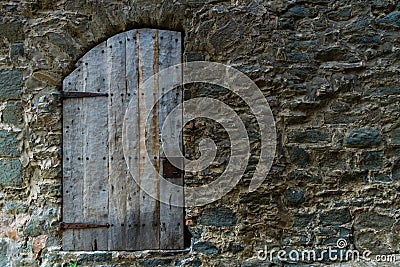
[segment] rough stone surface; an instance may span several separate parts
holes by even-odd
[[[382,214],[381,214],[374,212],[366,212],[360,214],[356,216],[354,225],[355,229],[359,230],[367,228],[376,229],[374,230],[390,229],[394,223],[395,219],[389,216]]]
[[[0,266],[49,267],[64,267],[79,260],[82,266],[269,266],[364,266],[365,262],[331,263],[326,258],[320,262],[304,263],[287,263],[257,260],[257,251],[267,245],[272,248],[321,250],[333,245],[341,237],[347,240],[349,248],[369,249],[375,253],[399,253],[400,162],[399,111],[400,95],[400,44],[399,25],[400,3],[394,0],[348,1],[313,0],[295,1],[272,0],[268,1],[183,0],[179,1],[144,0],[64,1],[10,1],[0,1],[0,114],[0,140],[0,240]],[[75,69],[74,64],[93,47],[117,33],[141,27],[169,29],[183,32],[183,57],[185,61],[205,60],[228,64],[245,73],[257,84],[271,106],[278,134],[277,147],[272,169],[260,187],[254,192],[248,191],[261,149],[258,123],[249,106],[234,93],[214,85],[187,85],[184,89],[185,99],[200,97],[214,97],[233,108],[245,125],[249,137],[251,156],[245,173],[236,186],[216,203],[185,210],[191,248],[182,253],[113,251],[97,258],[89,252],[60,252],[61,237],[56,227],[61,220],[62,184],[62,126],[61,101],[58,96],[64,78]],[[217,155],[212,164],[201,172],[185,172],[185,186],[201,186],[217,179],[225,169],[230,157],[230,140],[226,132],[219,124],[203,118],[197,118],[182,131],[188,160],[200,157],[198,143],[205,138],[211,138],[217,146]],[[42,237],[47,240],[44,248],[34,245]]]
[[[24,56],[24,47],[22,43],[17,43],[15,44],[11,44],[10,49],[10,56],[11,60],[15,61],[19,59],[17,58]]]
[[[399,180],[400,178],[400,159],[397,159],[394,163],[392,169],[392,176],[393,180]]]
[[[0,262],[1,266],[7,266],[8,262],[7,252],[8,246],[8,244],[6,240],[1,240],[0,243]]]
[[[171,259],[165,259],[159,258],[161,259],[155,259],[141,260],[140,262],[141,266],[146,267],[166,266],[169,266],[173,260]]]
[[[295,130],[297,131],[292,131],[288,133],[288,141],[291,143],[313,143],[321,141],[329,141],[329,133],[325,132],[326,131],[312,130]]]
[[[12,157],[17,156],[20,154],[18,149],[17,146],[18,143],[17,138],[14,133],[4,130],[0,130],[0,157]]]
[[[6,203],[3,208],[3,209],[6,213],[13,214],[17,214],[26,213],[28,209],[28,206],[24,204],[20,203]]]
[[[16,21],[12,22],[0,23],[0,30],[1,34],[0,35],[2,38],[6,38],[10,43],[16,43],[14,42],[24,41],[24,35],[23,26],[21,21]]]
[[[241,267],[268,267],[272,266],[272,263],[268,261],[266,261],[255,259],[251,259],[242,263]]]
[[[202,264],[201,259],[200,261],[199,257],[190,257],[192,258],[183,259],[176,262],[175,266],[190,267],[200,267]]]
[[[235,254],[236,254],[244,250],[244,248],[242,244],[234,242],[231,242],[227,244],[226,252],[227,251],[231,252]]]
[[[380,132],[376,130],[372,129],[358,129],[360,130],[355,130],[351,132],[345,137],[344,141],[344,145],[350,147],[354,147],[365,148],[377,146],[382,142],[382,137]]]
[[[370,170],[375,169],[380,169],[382,166],[383,157],[383,153],[378,151],[363,151],[361,155],[361,168],[364,169]]]
[[[315,11],[312,10],[304,6],[297,6],[290,8],[284,15],[285,17],[302,18],[307,17],[311,17],[315,16]]]
[[[396,11],[391,13],[390,13],[384,17],[377,20],[378,23],[381,24],[388,26],[391,26],[396,28],[400,28],[400,11]]]
[[[77,262],[79,265],[91,263],[103,263],[112,262],[112,254],[108,252],[103,252],[105,253],[87,254],[82,254],[78,256],[77,261]]]
[[[294,222],[293,227],[295,227],[302,228],[302,229],[306,228],[310,225],[311,225],[314,220],[316,219],[316,215],[314,214],[298,214],[294,216]]]
[[[36,237],[42,234],[44,229],[44,221],[39,219],[38,217],[33,217],[26,225],[24,230],[24,234],[28,236],[35,237]]]
[[[2,112],[2,118],[3,122],[8,124],[11,125],[19,125],[22,123],[23,119],[23,110],[22,103],[18,101],[19,102],[8,102],[6,107],[5,108]]]
[[[217,254],[219,251],[219,250],[213,243],[209,242],[198,242],[193,245],[193,251],[204,254],[209,255],[213,254]]]
[[[350,212],[348,208],[343,208],[345,209],[332,210],[324,212],[320,215],[320,220],[323,225],[341,225],[350,222],[352,218],[350,214]]]
[[[3,186],[12,185],[17,185],[21,183],[22,181],[22,167],[20,161],[17,159],[0,159],[0,185],[5,185]]]
[[[291,147],[289,150],[289,154],[291,161],[292,162],[296,165],[301,168],[305,168],[310,162],[310,158],[309,154],[306,150],[299,147]]]
[[[391,132],[391,143],[394,145],[400,145],[400,127],[398,127],[394,129]]]
[[[0,71],[0,85],[1,83],[0,92],[0,99],[4,100],[5,99],[17,99],[21,96],[22,90],[22,74],[20,71],[16,70],[4,70]]]
[[[305,191],[299,188],[290,188],[285,191],[285,196],[286,202],[290,205],[298,205],[304,202],[305,198],[304,200]]]
[[[202,225],[215,226],[232,226],[236,225],[237,219],[235,213],[230,209],[222,207],[218,207],[220,208],[213,209],[209,209],[205,210],[199,218],[198,223]]]

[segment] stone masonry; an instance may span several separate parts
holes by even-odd
[[[335,245],[339,237],[347,242],[346,249],[369,250],[374,254],[400,254],[400,2],[393,0],[273,0],[269,1],[251,0],[110,0],[94,1],[9,0],[0,3],[0,266],[72,266],[73,262],[80,266],[232,266],[250,267],[269,266],[364,266],[368,263],[345,262],[339,263],[323,259],[317,262],[282,262],[257,259],[257,251],[265,248],[322,250]],[[209,85],[186,86],[185,99],[203,96],[214,97],[231,106],[245,123],[250,141],[252,154],[245,174],[236,187],[220,200],[204,207],[186,209],[186,216],[191,237],[190,247],[184,252],[80,252],[72,253],[60,251],[61,236],[57,229],[61,219],[62,183],[62,165],[61,103],[59,96],[63,80],[73,69],[74,63],[95,45],[120,32],[141,27],[167,29],[184,32],[184,61],[208,60],[231,65],[248,75],[260,88],[271,106],[277,127],[278,145],[273,166],[262,186],[252,194],[247,191],[260,151],[259,128],[248,106],[237,96],[225,89]],[[187,158],[199,157],[198,144],[205,137],[212,138],[219,149],[215,160],[205,171],[185,174],[185,186],[197,186],[214,180],[222,173],[229,159],[229,137],[219,124],[205,119],[196,119],[185,126],[185,147]],[[380,266],[397,266],[396,263],[385,263]]]

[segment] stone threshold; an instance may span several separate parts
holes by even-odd
[[[154,250],[132,251],[65,251],[61,250],[61,247],[49,247],[42,252],[42,258],[46,259],[47,258],[57,259],[63,261],[68,260],[72,260],[85,259],[90,261],[99,262],[105,261],[106,262],[113,261],[128,260],[143,259],[157,257],[165,257],[182,255],[187,254],[191,252],[191,248],[182,249],[178,250]]]

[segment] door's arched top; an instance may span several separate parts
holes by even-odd
[[[145,53],[150,48],[156,52],[174,50],[178,49],[181,55],[181,37],[182,33],[177,31],[166,30],[146,28],[142,28],[138,29],[134,29],[114,35],[91,49],[76,62],[75,69],[63,80],[63,90],[66,92],[72,91],[89,92],[93,91],[93,88],[86,88],[80,83],[75,82],[81,79],[83,71],[95,70],[99,70],[105,67],[114,60],[112,58],[112,50],[119,49],[121,53],[136,53],[140,54],[141,51]],[[170,65],[160,57],[154,60],[161,68],[166,65]],[[100,86],[96,91],[101,92],[106,91],[106,88]],[[176,60],[177,55],[171,54]]]

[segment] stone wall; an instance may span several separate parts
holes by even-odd
[[[271,266],[270,262],[257,260],[257,251],[265,247],[289,249],[306,248],[318,251],[336,244],[339,238],[345,239],[350,249],[369,250],[374,254],[398,254],[400,249],[399,187],[400,171],[400,72],[400,4],[393,0],[373,0],[225,1],[221,0],[135,1],[88,1],[13,0],[0,2],[0,188],[0,266],[68,266],[72,261],[82,266]],[[246,123],[253,154],[245,175],[234,190],[220,200],[205,207],[188,209],[187,217],[192,238],[190,250],[181,253],[159,252],[115,252],[75,253],[60,252],[60,235],[57,230],[61,205],[61,103],[58,95],[64,78],[73,68],[74,63],[95,45],[120,32],[139,27],[161,28],[181,31],[185,34],[184,51],[186,61],[207,60],[228,64],[242,71],[255,81],[269,102],[275,117],[278,135],[277,154],[271,171],[262,186],[256,192],[248,193],[247,188],[259,154],[258,128],[248,107],[237,97],[221,88],[206,85],[187,88],[186,97],[211,96],[228,102]],[[215,123],[199,119],[185,127],[186,152],[189,158],[197,155],[196,145],[202,137],[211,135],[220,149],[215,164],[201,173],[186,173],[187,186],[210,182],[224,169],[229,151],[226,133]],[[293,266],[279,261],[276,265]]]

